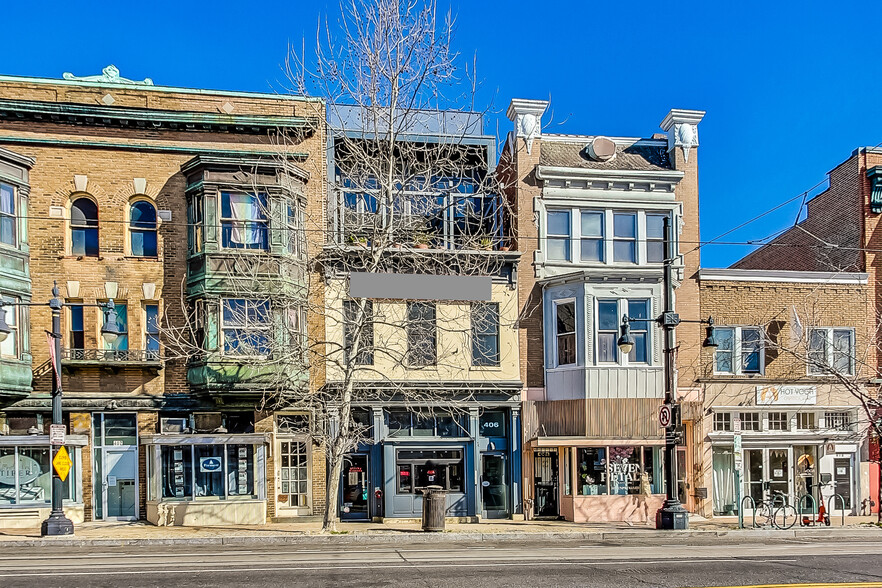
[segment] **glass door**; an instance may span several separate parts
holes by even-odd
[[[483,454],[482,459],[482,486],[483,514],[484,518],[505,518],[508,513],[508,490],[506,460],[504,455],[498,454]]]
[[[558,496],[558,454],[556,450],[539,450],[534,453],[534,517],[559,517]]]
[[[350,454],[344,458],[342,472],[341,489],[342,495],[340,516],[342,520],[369,520],[369,505],[368,456],[364,454]]]
[[[119,520],[135,520],[137,516],[137,448],[104,448],[103,470],[104,518]]]
[[[791,470],[789,466],[789,451],[786,447],[782,449],[768,449],[768,476],[770,494],[768,498],[773,499],[775,491],[784,494],[789,494]]]
[[[94,520],[136,520],[138,516],[138,476],[137,415],[133,413],[93,413],[93,442],[94,448],[93,487]]]
[[[748,490],[747,495],[751,497],[758,506],[763,501],[764,480],[765,482],[763,451],[762,449],[748,449],[744,451],[744,464],[746,475],[746,482]],[[745,508],[749,508],[746,504]]]

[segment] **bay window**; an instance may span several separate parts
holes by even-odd
[[[4,296],[0,299],[7,305],[0,305],[0,313],[5,312],[5,320],[10,332],[6,338],[0,342],[0,356],[18,359],[20,354],[19,344],[20,332],[18,326],[18,315],[20,311],[20,307],[15,305],[19,300],[16,298]]]
[[[597,314],[595,338],[596,346],[596,363],[601,364],[651,364],[651,338],[650,321],[651,303],[649,299],[599,299],[597,303]],[[622,321],[625,316],[629,317],[630,330],[634,344],[627,357],[622,357],[617,345],[620,334]]]
[[[572,365],[576,363],[576,324],[575,301],[555,302],[555,333],[557,366]]]
[[[18,247],[17,228],[16,191],[14,187],[8,184],[0,183],[0,243],[16,247]]]
[[[222,299],[221,328],[224,354],[234,356],[268,356],[270,352],[271,317],[269,301],[248,299]]]
[[[260,194],[221,192],[221,239],[223,248],[258,250],[268,250],[268,220],[266,195]]]

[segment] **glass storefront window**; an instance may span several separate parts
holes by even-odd
[[[263,480],[263,446],[251,444],[219,443],[200,445],[170,445],[148,446],[148,461],[160,451],[159,478],[161,499],[191,499],[210,498],[223,499],[231,497],[261,499],[262,489],[258,489],[258,480]],[[282,476],[288,475],[287,485],[298,482],[290,476],[299,476],[299,466],[287,466],[283,450]],[[150,491],[149,500],[154,500],[153,491],[155,480],[150,480],[148,484]],[[289,492],[296,497],[300,485]],[[291,456],[288,452],[287,459],[290,464]]]
[[[162,498],[184,498],[192,495],[192,454],[190,446],[161,446],[162,474]]]
[[[397,482],[398,492],[403,494],[417,493],[427,486],[432,485],[438,485],[452,492],[463,492],[463,454],[461,450],[399,450],[397,454]]]
[[[47,504],[51,503],[52,473],[50,449],[46,446],[34,447],[20,446],[18,447],[0,447],[0,505],[28,504],[35,505]],[[63,485],[63,501],[70,502],[77,499],[76,482],[78,474],[78,457],[79,449],[67,446],[72,463],[71,469]]]
[[[733,448],[714,446],[712,458],[713,468],[713,510],[715,515],[736,515],[738,507],[736,500],[734,466],[735,462]]]
[[[571,448],[568,447],[563,449],[563,476],[562,476],[564,495],[568,496],[572,495],[571,482]]]
[[[578,481],[577,489],[579,495],[604,495],[608,493],[607,486],[607,457],[605,448],[578,448]]]
[[[194,471],[195,475],[194,496],[199,497],[224,497],[224,461],[222,445],[202,445],[194,447]]]
[[[576,493],[583,496],[612,494],[617,495],[636,495],[641,493],[641,482],[645,473],[652,494],[664,494],[663,460],[660,453],[661,448],[652,446],[612,446],[606,447],[578,448],[576,456]]]
[[[248,496],[256,498],[253,492],[254,481],[253,452],[253,446],[249,445],[227,445],[227,478],[228,494],[231,496]]]
[[[640,487],[641,465],[640,447],[627,446],[625,447],[610,447],[610,494],[624,495],[629,494],[639,494]]]

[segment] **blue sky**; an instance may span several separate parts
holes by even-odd
[[[702,109],[709,112],[700,126],[701,234],[707,240],[810,188],[857,147],[882,143],[882,62],[878,58],[882,2],[751,1],[742,2],[638,0],[628,2],[451,0],[458,22],[457,47],[469,62],[476,53],[482,97],[493,109],[488,131],[504,134],[510,126],[503,113],[511,97],[551,98],[553,117],[548,132],[650,136],[670,107]],[[277,91],[284,79],[282,68],[288,46],[313,38],[320,14],[336,15],[339,3],[263,1],[167,2],[105,4],[86,0],[75,2],[10,3],[5,9],[4,48],[0,55],[0,74],[56,77],[66,70],[79,75],[98,74],[103,66],[114,62],[126,78],[153,78],[157,84],[258,91]],[[762,238],[795,222],[799,201],[736,232],[724,240],[741,242]],[[703,266],[725,266],[753,248],[748,246],[722,245],[703,249]]]

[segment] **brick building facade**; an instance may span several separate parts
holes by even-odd
[[[866,273],[795,271],[791,270],[701,269],[700,278],[702,315],[714,316],[717,348],[702,350],[698,379],[703,405],[696,443],[696,483],[707,489],[707,499],[698,504],[698,511],[707,516],[735,515],[741,507],[749,516],[755,503],[770,500],[777,491],[787,495],[790,503],[816,512],[822,495],[828,512],[854,514],[870,512],[870,468],[867,443],[868,418],[862,402],[877,395],[872,380],[875,368],[866,362],[872,348],[873,322],[866,312],[870,294]]]
[[[52,375],[44,331],[50,328],[49,298],[55,281],[64,302],[62,330],[64,414],[75,464],[65,505],[74,520],[144,519],[167,524],[262,522],[277,515],[297,495],[297,515],[321,512],[324,498],[324,460],[312,457],[313,445],[297,435],[286,437],[286,459],[298,459],[316,469],[302,477],[303,486],[283,497],[278,484],[281,442],[276,419],[264,410],[268,390],[234,353],[232,310],[241,304],[241,265],[293,257],[289,241],[291,210],[322,217],[325,199],[325,146],[323,102],[298,97],[171,88],[123,79],[112,65],[100,76],[59,80],[0,77],[0,186],[4,191],[4,211],[14,229],[1,246],[0,292],[17,329],[3,348],[0,382],[0,459],[4,459],[0,516],[9,524],[29,525],[43,517],[48,507],[49,467],[46,443]],[[111,344],[100,335],[108,314],[99,306],[112,300],[122,335]],[[250,192],[267,193],[265,204],[248,201]],[[180,335],[194,323],[195,340]],[[306,386],[305,370],[296,385]],[[185,340],[199,352],[186,352]]]
[[[547,134],[540,128],[548,102],[513,99],[507,114],[514,123],[500,158],[499,175],[512,212],[509,232],[521,256],[519,271],[521,374],[527,387],[524,414],[525,439],[524,494],[534,516],[564,517],[570,520],[622,520],[653,517],[665,494],[661,470],[664,435],[656,416],[664,395],[662,336],[655,319],[661,313],[665,218],[674,227],[677,310],[684,320],[699,320],[698,266],[698,126],[704,112],[672,110],[660,124],[666,133],[640,139]],[[677,329],[680,394],[691,408],[698,404],[692,381],[701,341],[699,324],[685,322]],[[624,316],[639,330],[637,349],[626,355],[619,352],[616,344]],[[638,513],[632,495],[640,493],[644,477],[651,493]],[[692,463],[691,445],[682,448],[683,464]],[[684,490],[691,485],[691,472],[684,466]],[[687,506],[692,508],[691,497],[683,495]]]

